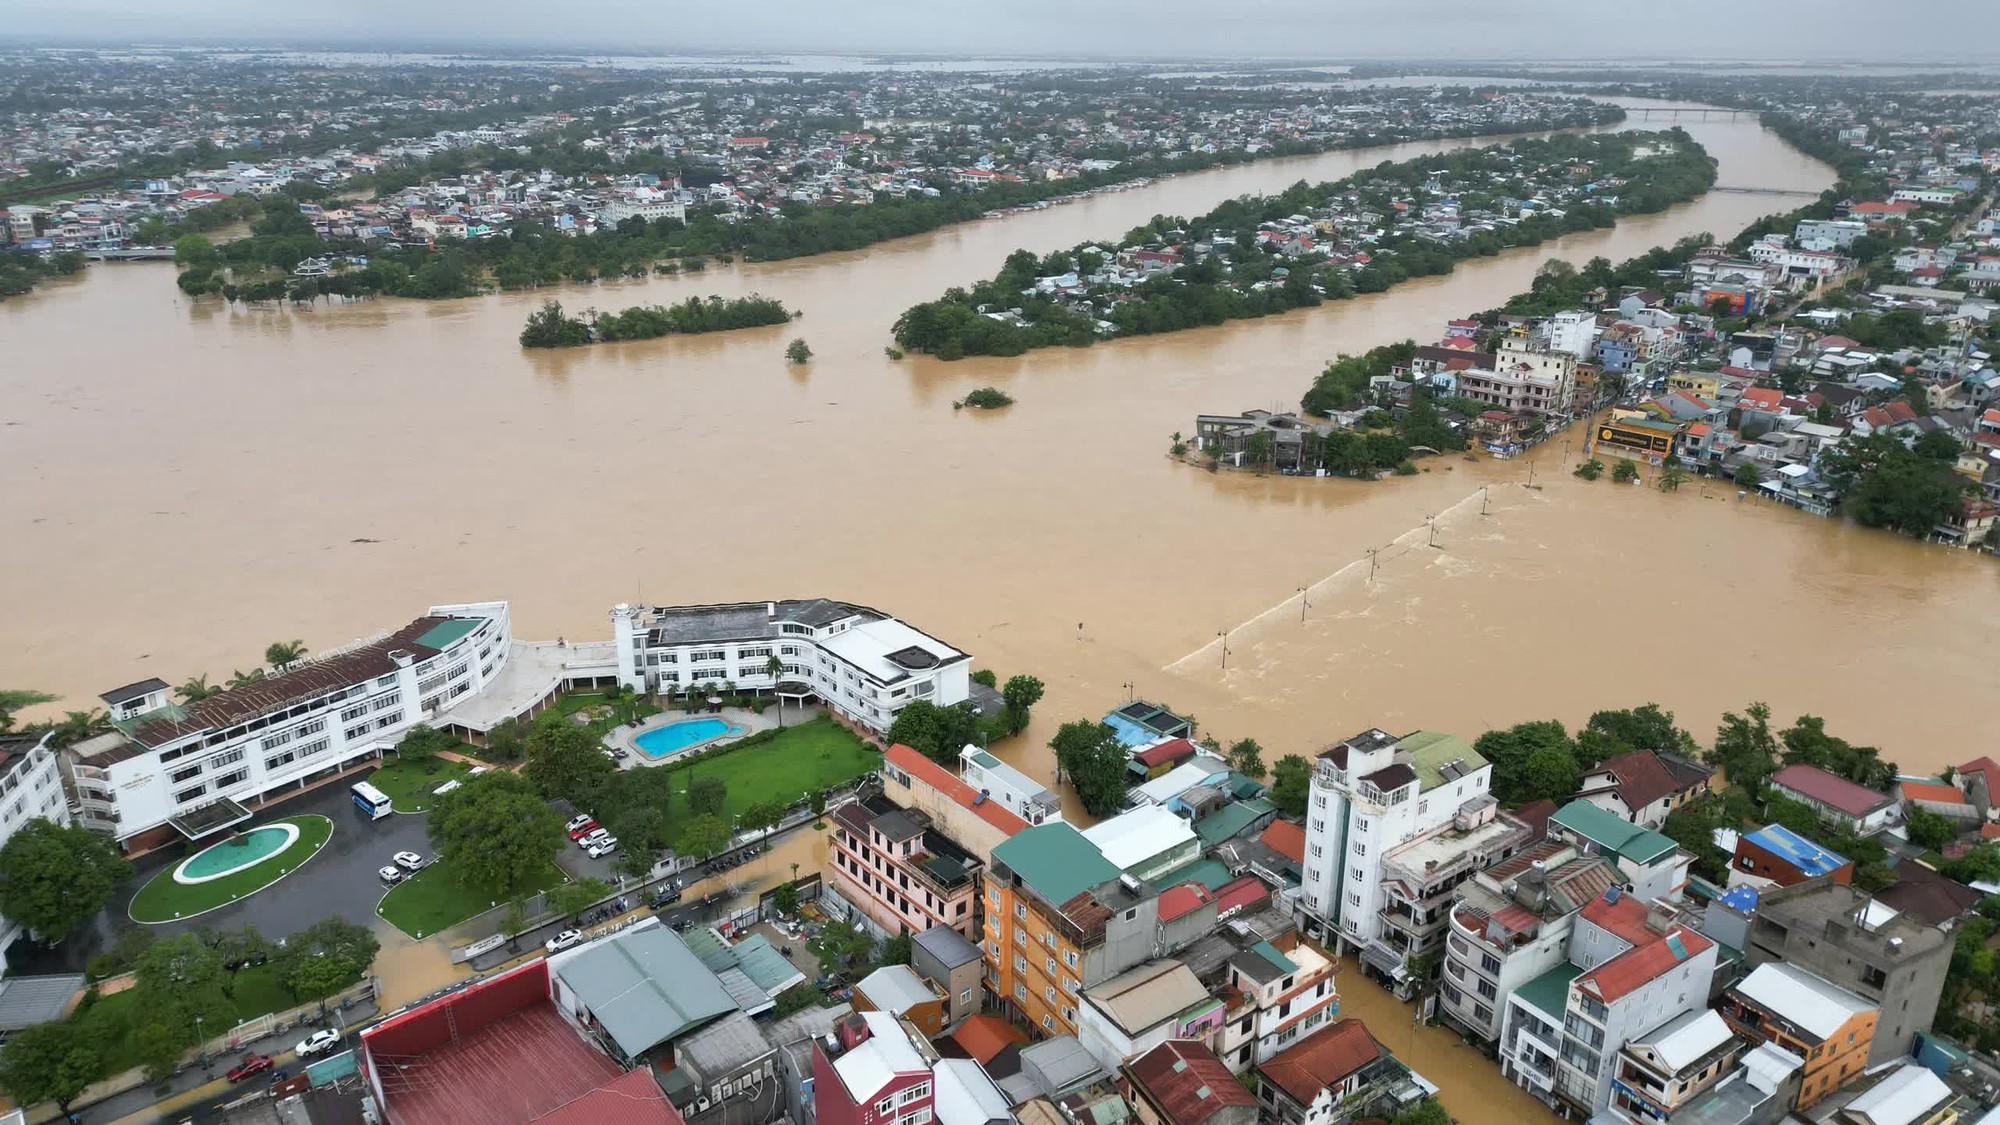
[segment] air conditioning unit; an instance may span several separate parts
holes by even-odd
[[[705,1112],[711,1108],[711,1100],[707,1097],[701,1097],[696,1100],[694,1106],[697,1113]]]

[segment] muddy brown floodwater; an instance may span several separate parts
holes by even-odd
[[[1404,337],[1432,337],[1443,320],[1500,304],[1551,257],[1620,259],[1700,230],[1726,235],[1796,199],[1728,192],[1365,298],[1267,320],[1008,359],[887,361],[890,323],[905,306],[988,274],[1016,246],[1042,252],[1120,233],[1157,213],[1196,214],[1223,198],[1477,142],[1408,145],[1233,167],[838,255],[560,292],[569,305],[611,307],[758,290],[806,313],[793,327],[528,354],[515,335],[543,293],[435,303],[384,300],[296,312],[187,303],[164,265],[93,266],[82,278],[0,306],[0,472],[10,544],[0,568],[0,685],[56,690],[80,708],[106,687],[148,675],[225,677],[281,637],[324,647],[398,623],[431,602],[508,598],[523,637],[603,636],[614,601],[677,603],[826,595],[884,607],[975,653],[981,666],[1040,675],[1050,689],[1029,732],[999,752],[1034,775],[1050,776],[1046,738],[1063,719],[1102,713],[1132,685],[1228,737],[1256,736],[1273,759],[1376,725],[1458,731],[1657,700],[1704,734],[1722,710],[1765,698],[1783,719],[1810,710],[1911,768],[1943,765],[1986,733],[1970,700],[1989,694],[2000,583],[1989,562],[1690,486],[1676,495],[1569,478],[1560,440],[1537,451],[1540,490],[1525,487],[1528,463],[1432,458],[1416,478],[1367,483],[1212,475],[1164,457],[1197,412],[1292,406],[1325,359]],[[1686,124],[1720,161],[1722,184],[1822,191],[1832,174],[1748,120]],[[390,957],[395,999],[422,992],[445,970],[419,949]],[[762,860],[766,882],[820,856],[803,834]],[[1000,413],[952,412],[951,400],[988,383],[1019,400]],[[780,355],[791,335],[808,338],[817,358],[793,368]],[[1447,1093],[1462,1117],[1489,1091]]]

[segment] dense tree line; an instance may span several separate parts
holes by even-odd
[[[30,292],[43,280],[54,277],[73,276],[85,267],[84,254],[74,251],[60,252],[45,258],[35,253],[24,251],[0,250],[0,300]]]
[[[705,299],[693,297],[673,306],[637,306],[616,312],[600,313],[592,309],[583,316],[567,316],[558,302],[550,300],[530,316],[520,336],[521,346],[543,348],[573,346],[594,342],[649,339],[672,334],[697,334],[784,323],[794,315],[777,300],[755,296],[727,299],[717,295]]]
[[[1184,246],[1220,238],[1215,252],[1116,292],[1092,292],[1109,306],[1099,319],[1050,295],[1028,291],[1038,277],[1076,273],[1085,279],[1105,264],[1094,243],[1042,258],[1022,249],[1008,256],[992,279],[909,308],[895,322],[896,345],[953,360],[968,355],[1016,355],[1040,346],[1085,346],[1101,336],[1146,335],[1270,315],[1387,289],[1406,279],[1449,273],[1459,261],[1614,224],[1620,215],[1656,211],[1706,192],[1714,181],[1715,163],[1685,132],[1671,130],[1672,152],[1637,157],[1638,135],[1563,136],[1382,164],[1339,181],[1311,185],[1301,182],[1278,194],[1229,200],[1192,221],[1163,216],[1128,233],[1117,247],[1123,251],[1162,241],[1170,230]],[[1524,194],[1533,194],[1532,182],[1507,178],[1517,160],[1553,165],[1591,163],[1599,178],[1624,177],[1614,203],[1591,201],[1569,206],[1561,218],[1538,212],[1462,239],[1439,241],[1396,222],[1395,200],[1427,198],[1423,185],[1438,171],[1457,177],[1489,176]],[[1384,216],[1385,232],[1368,246],[1369,261],[1358,268],[1334,266],[1315,256],[1281,256],[1256,244],[1259,225],[1319,208],[1347,192],[1357,192],[1371,210]],[[1467,210],[1498,204],[1496,195],[1460,197]]]
[[[1899,435],[1877,430],[1864,437],[1850,436],[1821,455],[1821,472],[1835,488],[1842,512],[1864,526],[1885,528],[1918,538],[1927,537],[1977,491],[1977,485],[1953,469],[1962,447],[1947,431],[1927,431],[1907,446]]]

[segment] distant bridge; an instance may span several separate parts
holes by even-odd
[[[1753,111],[1736,109],[1691,107],[1643,107],[1623,106],[1628,117],[1643,120],[1734,120],[1747,115],[1753,115]]]
[[[169,260],[175,257],[174,247],[139,247],[85,251],[87,259],[97,261]]]
[[[1709,191],[1732,193],[1817,198],[1820,193],[1805,190],[1762,187],[1734,186],[1714,186]]]

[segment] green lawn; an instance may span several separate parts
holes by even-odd
[[[134,1036],[138,1014],[135,1008],[137,992],[128,990],[99,998],[73,1018],[98,1030],[105,1044],[110,1073],[120,1073],[140,1063]],[[236,975],[233,998],[238,1023],[294,1007],[299,1003],[280,984],[275,964],[245,968]],[[219,1036],[229,1028],[203,1028],[206,1033]]]
[[[629,695],[610,701],[600,692],[572,692],[562,696],[536,719],[556,720],[546,716],[565,718],[581,712],[588,714],[589,720],[585,725],[593,733],[601,737],[623,722],[646,717],[659,713],[661,708],[648,700]]]
[[[378,908],[379,915],[410,937],[422,939],[464,921],[498,905],[488,893],[467,888],[460,883],[447,862],[440,858],[388,892]],[[544,877],[530,892],[546,890],[565,882],[563,872],[551,862]]]
[[[301,833],[288,849],[248,869],[213,881],[189,885],[176,882],[171,875],[179,860],[161,871],[135,894],[128,913],[140,923],[162,923],[184,918],[226,905],[261,889],[307,862],[326,842],[334,829],[331,820],[321,816],[298,816],[271,823],[295,824]]]
[[[728,783],[728,812],[734,817],[750,806],[777,799],[788,804],[816,790],[836,787],[881,768],[883,756],[850,731],[824,717],[782,731],[773,740],[725,752],[672,771],[671,785],[674,792],[684,794],[692,777],[720,776]]]
[[[433,790],[447,781],[465,776],[472,767],[467,763],[441,758],[418,763],[388,762],[369,775],[368,781],[390,797],[397,813],[427,812],[433,798]]]

